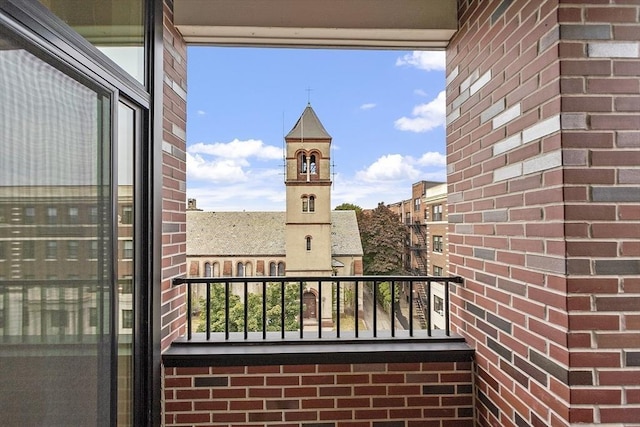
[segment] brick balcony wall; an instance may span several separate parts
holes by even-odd
[[[408,427],[412,426],[435,427],[473,427],[472,362],[425,362],[418,363],[328,364],[166,368],[164,376],[164,421],[166,426],[190,426],[197,425],[226,426],[252,426],[265,425],[319,427]]]
[[[480,425],[564,426],[579,422],[630,425],[640,420],[640,262],[639,206],[640,124],[639,6],[637,2],[599,1],[549,1],[505,0],[488,2],[459,0],[459,30],[447,50],[447,139],[451,273],[465,277],[465,285],[452,296],[454,329],[476,349],[478,414]]]
[[[172,341],[185,332],[185,313],[186,307],[184,287],[172,287],[171,279],[187,274],[186,255],[186,134],[187,60],[186,43],[173,24],[172,2],[164,1],[164,25],[163,38],[164,52],[163,113],[162,162],[162,251],[161,322],[162,350],[166,349]]]

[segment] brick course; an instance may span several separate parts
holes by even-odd
[[[164,368],[165,409],[164,420],[166,426],[222,425],[247,426],[252,425],[305,426],[318,425],[340,427],[356,425],[365,426],[424,425],[473,427],[472,362],[434,362],[421,363],[294,365],[257,367]]]

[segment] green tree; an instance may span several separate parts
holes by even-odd
[[[225,332],[225,285],[221,283],[213,283],[211,287],[210,310],[210,331],[215,332]],[[266,291],[266,307],[267,331],[281,331],[281,314],[282,310],[281,299],[281,283],[268,283]],[[298,329],[299,307],[299,283],[285,284],[285,330],[290,331]],[[247,294],[247,330],[253,332],[262,331],[263,327],[262,298],[262,292]],[[229,332],[240,332],[244,330],[244,305],[240,297],[230,292],[229,299]],[[200,308],[200,323],[197,329],[198,332],[204,332],[206,328],[206,302],[203,297],[198,303]]]
[[[401,274],[406,273],[403,264],[404,245],[409,236],[407,228],[400,222],[398,216],[382,203],[379,203],[377,207],[370,211],[363,211],[359,223],[360,232],[364,255],[363,257],[364,273],[368,275]]]

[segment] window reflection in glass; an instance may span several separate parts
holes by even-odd
[[[145,0],[83,0],[79,2],[75,0],[39,0],[44,5],[138,81],[144,84],[144,74],[145,70],[144,61],[145,57],[144,52],[144,24]]]
[[[110,101],[105,94],[77,80],[0,36],[0,118],[0,206],[11,221],[0,229],[0,240],[11,248],[5,252],[9,262],[0,263],[2,323],[0,327],[0,356],[2,371],[0,378],[0,401],[3,405],[2,425],[109,425],[111,391],[109,385],[111,358],[107,350],[111,344],[110,317],[110,230],[103,224],[69,227],[66,218],[67,207],[75,206],[79,218],[87,218],[89,209],[104,213],[111,205],[109,159],[104,156],[109,147]],[[79,255],[78,241],[95,240],[102,252],[93,262],[68,261]]]

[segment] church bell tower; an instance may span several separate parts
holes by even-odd
[[[307,106],[293,128],[285,137],[286,155],[286,276],[309,275],[328,276],[332,274],[331,216],[331,184],[330,155],[331,137],[324,128],[311,106]]]

